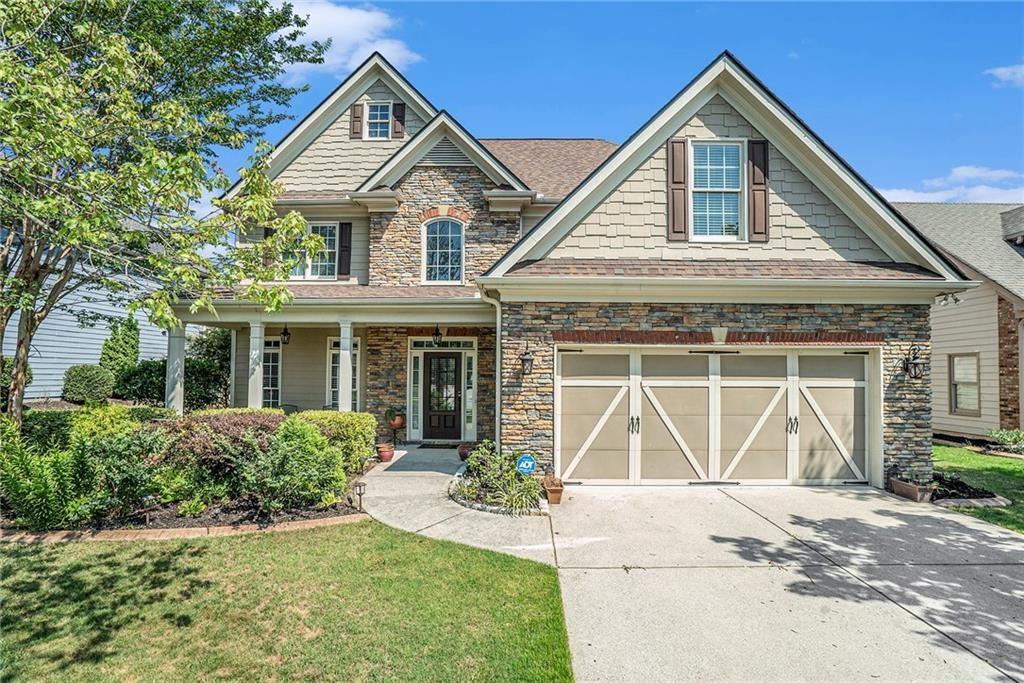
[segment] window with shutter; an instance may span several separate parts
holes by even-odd
[[[748,146],[749,217],[749,238],[751,242],[767,242],[769,238],[768,213],[768,143],[764,140],[749,140]]]
[[[355,103],[350,109],[350,139],[362,139],[363,135],[363,117],[364,105],[361,103]]]
[[[337,279],[348,279],[351,275],[352,243],[352,223],[340,223],[339,227],[338,244],[338,264]]]
[[[689,213],[687,203],[687,184],[688,174],[686,160],[686,140],[669,140],[667,145],[668,213],[668,240],[683,241],[688,240],[688,221]]]
[[[709,241],[738,241],[745,237],[741,222],[743,190],[743,144],[730,142],[692,142],[691,227],[691,239]]]
[[[392,138],[403,138],[405,133],[406,105],[401,102],[395,102],[392,107]]]

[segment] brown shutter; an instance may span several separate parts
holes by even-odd
[[[363,119],[364,105],[360,103],[355,103],[350,109],[350,139],[362,139],[363,135]]]
[[[348,279],[351,274],[352,240],[352,223],[340,223],[339,227],[338,242],[338,256],[337,279]]]
[[[397,102],[392,105],[392,138],[403,138],[405,133],[405,129],[406,107],[405,103]]]
[[[668,232],[667,236],[668,240],[683,241],[688,240],[688,213],[687,180],[688,176],[687,165],[686,143],[684,139],[672,139],[667,142],[667,160]]]
[[[767,242],[769,238],[768,221],[768,143],[764,140],[749,140],[748,145],[749,219],[749,242]]]

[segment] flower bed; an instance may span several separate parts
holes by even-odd
[[[540,513],[540,484],[534,477],[521,475],[516,468],[516,462],[521,454],[516,452],[497,453],[493,441],[484,441],[468,455],[464,472],[449,486],[449,496],[464,506],[485,511],[516,515]]]
[[[230,409],[198,412],[177,420],[161,409],[103,405],[76,411],[30,411],[20,434],[8,420],[0,424],[0,496],[17,525],[31,529],[144,526],[168,528],[315,518],[354,512],[346,496],[351,477],[361,475],[372,453],[375,419],[368,414],[309,412],[287,417],[279,410]]]

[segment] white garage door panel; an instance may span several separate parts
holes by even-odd
[[[559,353],[556,458],[563,479],[593,483],[659,484],[731,481],[746,483],[843,483],[868,479],[869,392],[866,354],[787,351],[713,355],[696,352],[616,348],[614,352]]]

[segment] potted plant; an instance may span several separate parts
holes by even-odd
[[[462,443],[458,448],[458,454],[461,461],[465,462],[468,458],[469,455],[475,447],[474,444],[466,443]]]
[[[404,412],[401,408],[391,407],[386,410],[384,417],[389,429],[396,430],[403,428],[405,423],[406,418]]]
[[[378,457],[381,462],[390,462],[394,456],[394,444],[391,442],[384,442],[376,444],[377,453]]]
[[[562,480],[556,477],[550,469],[546,471],[542,484],[548,501],[552,505],[559,504],[560,502],[564,486]]]
[[[931,499],[934,489],[930,484],[920,484],[907,480],[901,478],[899,469],[894,467],[889,469],[888,486],[890,491],[896,495],[917,502],[927,502]]]

